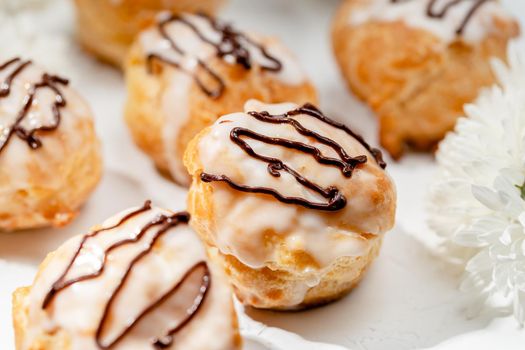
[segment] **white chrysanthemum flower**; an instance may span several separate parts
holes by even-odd
[[[497,60],[492,64],[500,85],[483,92],[476,102],[465,107],[467,118],[460,119],[455,129],[440,145],[437,157],[440,171],[437,183],[431,188],[429,224],[443,239],[449,254],[465,265],[466,274],[461,286],[462,290],[476,293],[480,302],[493,304],[497,301],[499,306],[504,306],[513,311],[520,324],[525,324],[525,55],[512,44],[509,50],[509,65]]]

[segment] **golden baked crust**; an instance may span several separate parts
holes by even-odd
[[[27,297],[30,291],[30,287],[22,287],[17,289],[13,292],[12,299],[12,313],[15,336],[15,347],[17,350],[23,348],[23,344],[25,337],[25,332],[27,324],[27,315],[28,311],[26,306],[24,305],[24,301]]]
[[[0,167],[0,193],[4,194],[0,201],[0,231],[7,231],[50,226],[63,226],[71,221],[97,185],[102,175],[102,162],[99,142],[96,136],[92,120],[88,118],[81,118],[76,121],[75,128],[75,133],[71,135],[71,130],[62,130],[59,126],[44,142],[50,142],[49,137],[53,138],[60,148],[44,146],[38,150],[30,151],[28,160],[22,165],[27,176],[22,186],[18,184],[17,174],[21,169],[13,169],[7,166]],[[10,152],[9,146],[4,152]],[[8,155],[3,153],[0,157]]]
[[[482,87],[494,84],[494,79],[490,65],[490,58],[495,57],[505,59],[508,41],[519,34],[518,22],[495,18],[496,30],[492,31],[487,37],[477,44],[471,45],[458,41],[446,46],[433,34],[424,30],[410,27],[401,22],[376,22],[370,21],[354,27],[349,22],[350,13],[359,6],[366,4],[367,0],[345,0],[336,14],[332,36],[335,55],[347,84],[355,94],[369,104],[376,113],[380,121],[380,142],[394,158],[400,158],[407,145],[418,150],[431,150],[454,126],[456,121],[463,113],[463,105],[474,100]]]
[[[223,4],[225,0],[201,0],[197,1],[189,0],[82,0],[75,0],[77,16],[77,31],[80,42],[86,49],[105,61],[117,66],[121,66],[125,58],[129,46],[138,32],[152,23],[153,19],[158,12],[165,10],[176,13],[185,12],[201,12],[209,14],[215,13]]]
[[[286,85],[270,74],[263,72],[260,67],[255,66],[248,70],[238,65],[233,65],[226,63],[220,58],[214,57],[206,63],[212,70],[224,79],[226,88],[221,96],[216,99],[209,98],[196,84],[192,83],[190,88],[188,102],[188,115],[187,122],[182,126],[176,142],[177,157],[182,159],[186,147],[192,138],[205,127],[210,125],[220,116],[242,109],[245,102],[253,98],[270,103],[289,101],[301,104],[307,102],[317,103],[317,97],[315,89],[312,84],[308,81],[296,86]],[[155,74],[148,74],[146,63],[146,56],[138,42],[132,46],[125,68],[128,91],[128,97],[125,109],[125,119],[130,129],[134,140],[139,147],[153,159],[157,167],[165,174],[169,174],[169,168],[163,141],[163,130],[166,116],[162,106],[162,98],[170,83],[169,76],[164,70],[174,69],[161,64],[155,65]]]
[[[353,257],[341,257],[326,269],[325,273],[317,285],[308,289],[302,302],[291,307],[288,301],[296,297],[295,292],[308,280],[308,276],[297,269],[301,256],[295,256],[285,265],[280,264],[276,270],[266,267],[259,269],[250,268],[231,255],[219,254],[217,261],[223,264],[226,272],[229,276],[237,297],[242,303],[256,308],[280,310],[298,310],[323,305],[339,299],[343,297],[356,287],[364,276],[367,269],[379,253],[382,241],[382,236],[376,236],[371,239],[369,251],[365,256]]]
[[[27,300],[31,291],[31,287],[20,287],[15,290],[12,295],[12,313],[15,338],[15,350],[46,350],[50,349],[67,350],[71,348],[70,341],[66,334],[62,331],[57,331],[40,337],[37,342],[33,342],[28,348],[25,343],[28,321],[29,308],[28,310]],[[53,253],[49,253],[39,267],[39,272],[46,268],[53,257]]]
[[[239,300],[245,304],[258,308],[281,310],[296,310],[321,305],[341,298],[353,289],[363,277],[367,269],[377,256],[384,236],[372,234],[361,234],[359,238],[367,249],[365,253],[359,256],[339,257],[328,266],[321,269],[314,257],[305,251],[293,250],[287,246],[283,238],[287,232],[269,232],[264,233],[268,244],[278,242],[276,249],[278,259],[262,268],[251,268],[232,255],[227,255],[220,252],[213,257],[224,266]],[[184,162],[193,179],[187,198],[187,207],[192,216],[191,225],[210,249],[219,250],[216,244],[217,238],[214,186],[227,186],[223,184],[206,183],[201,180],[200,175],[203,171],[199,153],[199,142],[211,130],[207,127],[191,141],[185,153]],[[393,226],[395,215],[395,200],[389,197],[392,185],[386,176],[377,182],[377,188],[371,189],[370,196],[373,202],[383,203],[384,215]],[[306,290],[303,290],[305,284],[311,283],[312,270],[318,271],[319,280]],[[292,300],[297,300],[297,291],[306,293],[300,304],[293,304]],[[246,194],[232,190],[236,199],[240,200]],[[345,229],[353,230],[352,226],[340,229],[342,234],[346,233]],[[334,218],[332,227],[337,227],[337,219]],[[265,196],[255,194],[249,196]]]
[[[12,297],[12,307],[13,321],[15,336],[15,350],[48,350],[52,349],[63,350],[67,350],[71,349],[70,339],[68,337],[63,331],[58,331],[53,334],[44,335],[39,338],[38,341],[33,343],[28,347],[24,343],[26,335],[28,319],[28,309],[26,304],[26,300],[30,292],[31,288],[29,287],[22,287],[15,290]]]

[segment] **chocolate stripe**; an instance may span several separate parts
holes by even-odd
[[[312,130],[307,128],[293,117],[298,115],[305,114],[343,131],[355,139],[374,156],[376,161],[381,168],[385,168],[386,164],[382,158],[381,152],[377,149],[371,148],[362,138],[344,125],[330,119],[322,114],[317,108],[310,104],[305,105],[282,115],[272,115],[267,112],[248,112],[250,116],[262,122],[274,124],[287,124],[291,126],[300,134],[332,148],[340,158],[324,156],[320,149],[311,145],[289,139],[270,137],[242,127],[234,127],[230,133],[230,139],[252,158],[259,160],[268,164],[267,169],[271,176],[280,177],[282,171],[292,175],[299,184],[325,198],[326,202],[315,202],[299,197],[288,197],[271,188],[265,187],[246,186],[235,182],[227,175],[216,175],[203,172],[200,177],[203,182],[224,182],[238,191],[271,195],[283,203],[300,205],[310,209],[330,211],[336,211],[345,208],[347,201],[341,190],[333,186],[325,188],[315,183],[285,164],[283,160],[258,154],[243,138],[247,138],[268,144],[296,150],[311,156],[320,164],[337,167],[345,177],[351,177],[356,167],[367,162],[367,155],[361,155],[354,157],[348,155],[344,148],[335,141]]]
[[[282,68],[282,64],[277,58],[272,55],[260,44],[251,39],[244,34],[236,30],[229,24],[225,24],[221,23],[215,19],[203,14],[197,15],[206,21],[210,28],[220,35],[220,41],[216,42],[207,37],[197,26],[183,16],[173,15],[161,20],[157,24],[157,28],[162,37],[169,43],[171,49],[182,56],[188,55],[177,43],[175,37],[171,37],[167,30],[167,25],[178,22],[184,25],[193,31],[199,39],[213,47],[217,57],[224,59],[227,57],[233,57],[236,63],[247,70],[251,69],[253,65],[249,47],[257,49],[260,53],[270,64],[261,64],[261,69],[274,72],[279,72]],[[196,61],[198,66],[207,77],[213,86],[209,86],[198,76],[197,72],[192,72],[187,70],[182,67],[181,63],[155,53],[148,53],[147,58],[148,72],[153,72],[153,62],[158,61],[191,74],[195,82],[204,93],[211,98],[215,99],[220,97],[223,93],[226,87],[224,80],[208,64],[197,57],[193,57]]]
[[[172,228],[182,223],[188,223],[190,218],[188,212],[182,212],[171,215],[159,215],[144,225],[137,234],[133,234],[131,238],[122,239],[112,244],[104,250],[102,261],[99,268],[94,272],[70,279],[66,278],[89,240],[105,232],[118,228],[129,220],[152,209],[151,202],[147,200],[143,206],[124,216],[114,225],[96,230],[84,236],[62,275],[53,284],[51,289],[46,296],[42,304],[42,309],[47,309],[59,293],[77,283],[94,279],[102,275],[106,268],[108,255],[116,249],[139,242],[149,230],[155,227],[159,227],[146,247],[133,258],[116,287],[112,292],[105,306],[95,334],[95,341],[98,347],[104,350],[111,349],[124,339],[146,316],[163,305],[168,300],[177,293],[184,284],[198,271],[202,271],[201,283],[192,304],[187,309],[184,318],[177,326],[170,329],[160,338],[153,339],[151,345],[156,348],[166,348],[171,346],[175,334],[184,328],[197,314],[203,304],[211,284],[211,274],[205,261],[200,261],[188,270],[182,278],[167,292],[140,312],[138,316],[130,322],[125,324],[125,328],[112,340],[104,340],[104,332],[108,325],[113,305],[125,286],[135,266],[151,253],[159,239]]]
[[[42,144],[41,140],[35,135],[39,132],[48,132],[56,130],[59,126],[61,121],[61,108],[65,107],[67,103],[59,87],[61,85],[68,85],[68,80],[57,76],[44,73],[39,82],[32,84],[23,100],[23,105],[17,115],[14,122],[10,126],[6,126],[4,130],[4,136],[0,138],[0,153],[4,150],[13,136],[15,135],[27,143],[30,148],[35,149],[40,148]],[[52,124],[26,129],[20,125],[24,121],[37,97],[38,91],[43,89],[51,89],[55,94],[55,99],[51,106],[53,114],[53,119]],[[33,62],[29,61],[24,61],[19,58],[14,58],[0,65],[0,72],[18,63],[18,66],[5,78],[0,87],[0,99],[10,96],[13,81]]]

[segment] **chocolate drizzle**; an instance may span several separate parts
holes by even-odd
[[[200,269],[203,273],[201,287],[199,288],[199,292],[193,303],[187,311],[187,316],[177,326],[170,329],[162,339],[155,339],[153,344],[155,348],[162,349],[168,348],[174,343],[174,335],[181,330],[196,316],[206,297],[210,288],[211,280],[211,275],[207,263],[202,261],[193,266],[185,275],[178,284],[174,286],[174,288],[164,295],[155,305],[159,305],[167,299],[169,295],[174,294],[194,272]]]
[[[224,59],[231,56],[237,64],[248,70],[252,69],[253,63],[249,48],[255,48],[268,62],[268,64],[261,64],[261,69],[266,71],[279,72],[282,68],[282,64],[277,58],[273,56],[260,44],[251,39],[244,34],[236,30],[229,24],[223,24],[215,19],[203,14],[196,15],[205,20],[207,25],[214,31],[220,35],[220,41],[215,41],[209,38],[193,23],[187,17],[173,14],[157,22],[158,31],[161,35],[169,44],[170,48],[179,55],[183,57],[188,55],[176,42],[176,38],[170,36],[167,29],[168,25],[176,22],[184,25],[191,29],[199,39],[213,47],[217,57]],[[210,87],[199,77],[198,70],[194,72],[183,67],[182,61],[175,61],[161,55],[154,53],[150,53],[147,57],[148,69],[150,73],[153,71],[153,62],[158,61],[184,71],[192,76],[195,82],[204,93],[211,98],[215,99],[220,97],[223,93],[226,87],[223,79],[208,64],[198,57],[190,57],[196,61],[197,65],[207,77],[206,80],[214,86]]]
[[[436,4],[438,0],[428,0],[428,4],[426,12],[426,15],[431,18],[435,18],[440,19],[444,18],[447,14],[449,10],[467,0],[448,0],[449,2],[444,5],[441,9],[436,9]],[[459,37],[463,34],[467,26],[472,18],[475,14],[481,7],[482,5],[494,0],[468,0],[472,2],[472,6],[466,14],[464,18],[456,30],[456,33]],[[389,0],[393,3],[400,3],[415,0]]]
[[[55,75],[44,73],[40,81],[35,83],[30,86],[23,101],[23,105],[17,114],[14,123],[3,130],[3,135],[0,135],[0,152],[6,147],[11,139],[14,135],[26,142],[31,149],[36,149],[42,147],[42,141],[35,135],[39,132],[49,132],[57,129],[61,121],[61,114],[60,109],[66,106],[66,101],[60,89],[60,85],[68,85],[68,80]],[[22,123],[28,115],[35,100],[38,92],[40,89],[49,89],[55,93],[55,98],[52,105],[53,121],[48,125],[42,125],[29,129],[23,128]],[[25,61],[19,58],[14,58],[0,65],[0,72],[15,65],[16,66],[0,85],[0,99],[8,97],[11,92],[13,81],[28,67],[33,63],[30,61]]]
[[[282,138],[269,137],[248,129],[240,127],[233,128],[230,133],[230,140],[251,157],[264,162],[268,164],[267,169],[271,176],[280,177],[283,171],[293,176],[304,187],[320,195],[328,201],[324,202],[315,202],[299,197],[288,197],[271,188],[246,186],[236,183],[229,177],[225,175],[214,175],[203,172],[200,177],[202,181],[207,182],[217,181],[226,183],[231,187],[238,191],[271,195],[281,202],[299,205],[312,209],[331,211],[336,211],[345,207],[347,202],[345,197],[339,189],[333,186],[325,188],[313,182],[302,175],[279,159],[258,154],[243,138],[247,138],[268,144],[296,150],[311,156],[320,164],[337,167],[345,177],[350,178],[357,167],[367,162],[367,155],[361,155],[353,157],[347,154],[344,148],[335,141],[308,128],[292,117],[303,114],[309,115],[346,133],[357,140],[361,145],[371,153],[380,167],[384,169],[386,165],[379,150],[371,147],[359,136],[346,126],[323,115],[317,108],[310,104],[305,105],[282,115],[272,115],[267,112],[248,112],[250,116],[262,122],[274,124],[287,124],[291,126],[300,134],[327,146],[334,150],[340,158],[330,157],[323,155],[320,149],[305,143]]]
[[[135,234],[130,238],[117,241],[104,250],[102,261],[99,268],[92,273],[69,279],[67,277],[89,240],[103,233],[119,227],[132,218],[152,209],[150,201],[146,201],[143,206],[124,216],[114,225],[96,230],[84,236],[65,270],[52,286],[45,298],[42,305],[42,309],[47,309],[59,293],[77,283],[97,278],[103,274],[106,267],[108,255],[116,249],[139,242],[150,229],[158,227],[150,242],[134,257],[114,290],[105,306],[99,323],[97,327],[95,339],[97,346],[101,349],[111,349],[128,335],[146,316],[162,306],[166,302],[196,273],[202,273],[201,284],[192,304],[188,308],[182,321],[176,326],[170,329],[161,337],[152,340],[152,347],[160,349],[170,347],[174,340],[174,335],[185,327],[197,314],[203,304],[209,290],[211,282],[211,275],[206,262],[201,261],[192,266],[178,282],[167,292],[143,310],[135,319],[128,323],[122,332],[113,339],[109,341],[103,339],[106,328],[109,321],[112,307],[116,299],[120,295],[134,268],[147,256],[152,252],[157,241],[172,228],[181,223],[188,223],[190,218],[188,212],[182,212],[171,215],[159,215],[146,224]]]

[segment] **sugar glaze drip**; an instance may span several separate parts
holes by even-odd
[[[157,29],[163,38],[169,45],[172,50],[183,57],[188,55],[177,43],[177,39],[169,35],[167,26],[173,23],[180,23],[191,29],[199,39],[214,48],[217,57],[224,59],[228,57],[232,57],[236,63],[249,71],[253,66],[252,58],[249,49],[250,47],[256,49],[269,62],[261,64],[261,69],[266,71],[277,72],[282,69],[282,65],[281,61],[271,54],[260,44],[251,39],[243,33],[236,30],[229,24],[224,24],[209,16],[202,14],[196,15],[200,18],[206,21],[207,25],[214,31],[220,35],[220,41],[215,41],[205,35],[197,26],[184,16],[173,14],[157,22]],[[198,71],[194,72],[190,71],[183,67],[182,62],[172,60],[164,56],[154,53],[149,53],[147,57],[148,69],[150,73],[153,71],[153,62],[158,61],[173,67],[184,71],[192,76],[194,81],[207,96],[213,99],[219,98],[223,93],[226,87],[224,80],[208,64],[198,57],[194,57],[198,66],[207,77],[206,79],[201,79]],[[207,86],[204,80],[211,82],[212,87]]]
[[[178,325],[170,329],[161,337],[153,339],[151,344],[155,348],[160,349],[169,348],[173,343],[175,334],[189,324],[199,311],[208,293],[211,283],[211,274],[206,261],[201,261],[193,265],[177,283],[167,292],[147,307],[133,320],[127,324],[125,329],[110,341],[104,340],[104,332],[109,321],[112,307],[117,298],[121,293],[133,270],[140,262],[152,252],[156,243],[166,232],[180,224],[188,224],[190,217],[188,212],[182,212],[171,215],[159,215],[142,227],[138,233],[129,238],[118,241],[109,246],[104,252],[100,266],[95,272],[68,279],[68,276],[87,243],[91,239],[121,226],[131,219],[151,210],[151,201],[146,201],[143,206],[131,212],[123,217],[114,225],[96,230],[84,236],[65,270],[54,283],[44,299],[42,309],[47,310],[54,300],[61,292],[77,283],[97,278],[104,273],[108,257],[111,252],[128,245],[140,243],[141,239],[151,229],[158,227],[157,231],[147,246],[134,257],[105,305],[101,318],[96,330],[95,341],[99,348],[105,350],[113,348],[129,334],[146,316],[160,307],[180,290],[183,285],[196,273],[200,273],[201,284],[192,304],[187,308],[185,317]]]
[[[280,177],[283,171],[293,176],[298,183],[320,195],[328,201],[324,202],[315,202],[299,197],[287,197],[274,189],[266,187],[255,187],[238,184],[226,175],[214,175],[203,172],[200,177],[203,182],[224,182],[236,190],[244,192],[266,194],[274,197],[283,203],[300,205],[310,209],[329,211],[336,211],[342,209],[346,206],[347,200],[341,191],[334,186],[324,188],[305,177],[287,165],[283,160],[258,154],[253,149],[243,138],[247,138],[269,144],[296,150],[311,156],[320,164],[338,167],[344,177],[350,178],[357,167],[367,162],[367,155],[361,155],[353,157],[347,154],[343,147],[335,141],[308,128],[292,117],[303,114],[308,115],[345,132],[345,133],[354,138],[373,155],[379,166],[384,169],[386,165],[379,150],[370,147],[362,138],[347,127],[323,115],[317,108],[310,104],[305,105],[281,115],[272,115],[267,112],[249,112],[248,115],[262,122],[274,124],[287,124],[293,127],[299,134],[308,137],[333,149],[340,158],[334,158],[323,155],[320,149],[305,143],[282,138],[276,138],[263,135],[249,129],[240,127],[233,128],[230,133],[230,140],[251,157],[264,162],[268,164],[267,169],[271,176]]]
[[[60,86],[68,85],[68,80],[58,76],[44,73],[40,81],[32,84],[28,89],[22,105],[14,121],[11,125],[4,127],[0,138],[0,154],[6,147],[14,135],[26,142],[31,149],[39,149],[42,145],[42,141],[35,135],[40,132],[50,132],[55,130],[59,127],[61,120],[61,109],[65,107],[67,103],[63,94],[60,89]],[[29,129],[23,128],[22,123],[28,115],[37,98],[38,91],[43,89],[49,89],[55,93],[54,101],[51,107],[53,115],[53,121],[48,125],[42,125]],[[13,83],[20,74],[33,63],[30,61],[25,61],[18,57],[7,61],[0,66],[0,72],[15,67],[0,85],[0,100],[8,97],[11,93]]]

